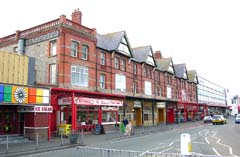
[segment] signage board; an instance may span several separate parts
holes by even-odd
[[[157,108],[165,108],[166,107],[166,103],[164,102],[157,102]]]
[[[53,107],[51,106],[37,106],[33,105],[35,106],[22,106],[18,108],[18,112],[27,112],[42,113],[52,113],[53,111]]]
[[[123,102],[120,100],[101,99],[97,99],[84,97],[75,97],[74,99],[74,103],[78,105],[96,106],[123,106]],[[68,105],[72,104],[72,97],[67,97],[65,98],[59,99],[58,101],[58,105]]]
[[[134,101],[134,108],[141,108],[141,101]]]

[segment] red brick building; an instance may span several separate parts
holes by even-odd
[[[51,104],[53,107],[53,112],[49,120],[49,133],[57,130],[57,125],[64,122],[72,124],[72,129],[75,130],[83,127],[90,130],[96,124],[100,123],[107,127],[120,122],[125,115],[134,125],[141,126],[156,125],[160,123],[172,123],[177,122],[179,110],[179,103],[184,104],[183,114],[187,114],[187,108],[192,104],[197,105],[196,90],[196,75],[194,75],[193,81],[189,80],[185,66],[184,76],[183,78],[176,75],[176,71],[173,62],[171,58],[163,58],[160,51],[154,53],[151,46],[147,46],[131,48],[126,32],[122,31],[103,35],[97,34],[96,28],[90,28],[83,26],[81,22],[82,14],[79,10],[75,10],[72,14],[72,20],[68,20],[64,14],[57,19],[22,31],[18,31],[14,34],[0,39],[0,50],[9,51],[15,51],[21,54],[36,58],[36,67],[35,65],[36,77],[35,86],[44,86],[51,87]],[[185,115],[184,121],[187,120]]]

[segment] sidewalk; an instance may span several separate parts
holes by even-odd
[[[37,143],[36,141],[32,141],[27,143],[9,144],[8,148],[8,152],[7,150],[7,146],[3,144],[0,145],[0,157],[11,156],[18,156],[30,154],[39,152],[43,152],[69,148],[80,145],[88,146],[95,145],[100,145],[109,141],[110,140],[117,140],[125,138],[130,138],[127,136],[116,136],[116,138],[114,138],[108,139],[106,134],[97,135],[89,134],[84,134],[83,139],[82,141],[81,133],[77,144],[70,144],[69,139],[70,138],[56,138],[52,139],[49,141],[40,141]],[[161,132],[173,130],[184,129],[198,126],[203,125],[203,121],[197,121],[195,122],[189,122],[177,124],[170,124],[163,126],[161,126],[160,130],[155,130],[153,129],[157,127],[149,127],[139,128],[135,128],[135,133],[138,131],[139,134],[135,134],[131,136],[130,137],[142,136],[143,134],[145,135],[151,133]],[[144,132],[141,131],[143,130]]]

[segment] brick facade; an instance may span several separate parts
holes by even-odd
[[[76,10],[72,15],[72,20],[66,19],[66,16],[62,15],[59,19],[34,27],[24,31],[20,31],[13,35],[1,39],[1,41],[6,41],[0,44],[0,50],[5,50],[12,51],[17,46],[18,38],[32,39],[54,31],[59,31],[59,36],[38,42],[30,45],[26,45],[24,54],[36,58],[36,85],[58,87],[62,88],[82,90],[92,92],[99,92],[124,95],[138,99],[145,99],[146,103],[145,107],[151,108],[155,108],[157,101],[162,102],[166,100],[166,104],[175,104],[178,100],[182,100],[182,89],[187,93],[187,102],[192,102],[197,103],[196,83],[192,83],[187,80],[183,80],[178,78],[173,74],[166,71],[162,71],[157,68],[157,66],[151,65],[146,62],[137,62],[133,57],[125,55],[116,51],[108,51],[97,46],[97,36],[96,29],[91,29],[83,26],[81,22],[82,16],[80,10]],[[86,67],[88,70],[88,83],[85,87],[72,84],[72,66],[77,66]],[[116,90],[116,74],[124,75],[126,78],[126,91],[120,91]],[[50,65],[56,64],[56,83],[52,84],[50,80]],[[42,118],[47,115],[40,114],[34,119],[38,122],[28,125],[45,126],[42,122]],[[56,55],[52,56],[50,55],[51,49],[51,42],[56,39]],[[100,75],[104,74],[105,78],[105,89],[100,89]],[[72,42],[75,42],[77,46],[77,55],[73,56],[71,51],[72,47]],[[83,54],[82,47],[87,45],[88,49],[87,59],[82,59]],[[145,92],[146,82],[151,84],[151,94],[146,94]],[[101,65],[101,53],[105,53],[105,65]],[[157,62],[162,59],[162,54],[158,52],[155,56]],[[119,59],[119,69],[115,68],[115,59]],[[168,98],[167,88],[171,89],[170,97]],[[136,93],[134,92],[133,87],[134,81],[136,84]],[[125,61],[125,67],[121,67],[121,61]],[[137,68],[136,74],[134,74],[134,64]],[[153,122],[154,124],[157,118],[153,117]],[[156,114],[161,111],[153,111]],[[134,104],[132,101],[130,104]]]

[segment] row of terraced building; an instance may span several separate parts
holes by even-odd
[[[89,28],[82,25],[82,14],[79,10],[75,10],[72,14],[72,19],[67,19],[65,15],[61,15],[58,19],[21,31],[17,31],[13,34],[0,39],[0,49],[1,53],[0,58],[4,64],[1,73],[0,81],[2,88],[0,92],[3,96],[0,100],[0,123],[6,126],[6,121],[2,120],[9,113],[16,117],[9,121],[12,126],[18,121],[23,123],[14,126],[18,126],[7,133],[2,127],[0,134],[13,133],[21,133],[25,128],[32,131],[37,131],[41,130],[42,134],[48,135],[57,130],[57,126],[62,123],[70,123],[73,131],[83,128],[87,130],[93,129],[96,124],[102,124],[107,130],[125,117],[135,126],[150,126],[164,124],[201,120],[203,116],[208,114],[208,106],[204,103],[198,103],[197,91],[198,77],[195,70],[187,70],[186,64],[174,64],[172,58],[164,58],[160,51],[154,51],[151,46],[131,47],[126,32],[122,31],[106,34],[98,34],[96,28]],[[21,66],[21,62],[17,63],[16,57],[23,56],[28,57],[29,62],[26,62],[27,71],[21,72],[25,79],[21,80],[14,70]],[[43,89],[42,96],[38,96],[37,101],[30,101],[31,94],[34,89],[37,97],[37,91],[42,88]],[[12,100],[6,101],[4,95],[8,90],[12,91]],[[23,100],[16,97],[23,95],[17,94],[17,89],[27,93]],[[45,96],[49,96],[49,100],[44,101],[39,99]],[[15,56],[15,60],[11,58],[11,54]],[[11,60],[17,64],[12,65]],[[13,70],[8,70],[10,66]]]

